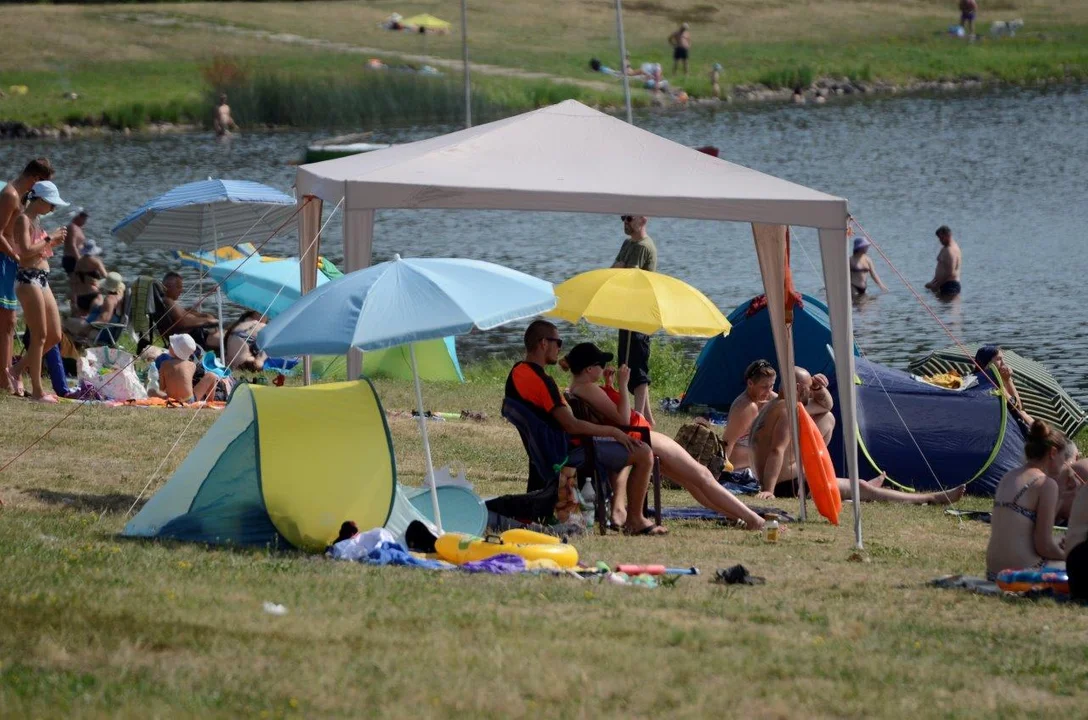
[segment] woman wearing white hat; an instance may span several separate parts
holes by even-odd
[[[16,218],[14,229],[14,244],[19,256],[16,277],[16,294],[22,308],[24,319],[29,330],[29,341],[22,359],[11,370],[13,378],[16,382],[24,370],[29,374],[32,388],[31,397],[38,402],[57,403],[57,396],[44,393],[41,381],[42,358],[45,348],[51,348],[61,341],[61,320],[55,299],[48,283],[49,259],[53,254],[53,249],[64,242],[67,230],[60,228],[49,234],[40,228],[40,218],[59,207],[64,207],[69,204],[61,199],[56,185],[48,180],[35,183],[26,197],[23,213]]]
[[[889,290],[878,277],[872,258],[866,253],[870,243],[865,237],[856,237],[854,241],[853,252],[849,262],[850,268],[850,280],[854,297],[859,297],[865,295],[868,289],[867,276],[871,276],[873,280],[885,293]]]

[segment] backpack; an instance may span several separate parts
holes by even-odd
[[[718,478],[725,467],[724,448],[718,435],[714,428],[704,422],[699,421],[683,425],[676,434],[675,441],[682,447],[698,462],[708,468],[714,477]],[[666,484],[671,488],[679,487],[669,479]]]

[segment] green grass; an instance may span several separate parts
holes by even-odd
[[[264,81],[251,114],[256,124],[275,118],[308,125],[325,113],[309,112],[300,95],[337,110],[347,128],[376,117],[410,123],[418,116],[457,115],[459,73],[456,67],[444,67],[448,86],[428,100],[428,84],[394,81],[373,100],[357,76],[366,54],[344,54],[220,32],[204,27],[133,22],[133,16],[192,21],[304,36],[376,49],[388,63],[423,53],[455,62],[461,56],[457,23],[450,35],[428,37],[425,49],[419,35],[383,31],[377,24],[392,11],[406,9],[396,0],[372,0],[366,3],[318,2],[124,4],[76,6],[9,6],[0,20],[0,35],[51,38],[48,44],[30,53],[18,42],[0,46],[0,88],[26,84],[31,92],[0,99],[0,119],[52,125],[88,117],[122,127],[158,119],[208,123],[210,89],[201,76],[201,68],[222,54],[259,68]],[[944,31],[956,18],[954,8],[942,0],[892,4],[857,0],[809,0],[802,5],[741,0],[725,5],[692,4],[681,0],[649,0],[628,5],[625,16],[628,44],[634,61],[661,61],[673,83],[697,97],[708,95],[710,64],[723,63],[722,86],[757,83],[786,88],[826,76],[847,77],[863,82],[972,79],[1019,84],[1084,79],[1088,74],[1088,5],[1074,0],[1021,0],[983,7],[979,28],[985,36],[991,20],[1021,17],[1028,23],[1018,37],[967,43],[947,36]],[[482,113],[510,113],[572,97],[612,108],[621,102],[619,83],[588,70],[591,56],[615,67],[618,63],[611,3],[558,0],[548,3],[510,3],[500,0],[476,0],[469,5],[472,62],[496,65],[504,75],[488,75],[482,67],[473,76]],[[694,40],[691,75],[674,77],[664,37],[681,17],[691,21]],[[419,0],[412,8],[456,20],[457,7],[437,0]],[[518,71],[544,72],[561,82],[518,77]],[[299,93],[297,78],[309,76],[317,87]],[[650,95],[636,88],[635,102],[648,104]],[[80,101],[64,100],[63,93],[79,92]]]
[[[96,716],[324,717],[353,715],[446,717],[581,716],[936,717],[1079,715],[1088,686],[1084,609],[1042,602],[1004,601],[923,587],[936,574],[982,572],[988,525],[951,520],[936,508],[865,505],[864,528],[870,563],[850,562],[852,513],[848,505],[838,529],[821,520],[790,526],[779,545],[764,545],[757,536],[705,522],[672,522],[668,539],[589,537],[575,541],[583,560],[699,565],[705,576],[681,579],[677,587],[642,590],[545,577],[480,577],[343,564],[282,552],[120,540],[127,510],[146,485],[153,494],[216,418],[212,412],[82,408],[0,476],[0,569],[0,707],[11,717]],[[467,385],[428,384],[424,390],[429,408],[485,410],[488,421],[435,423],[430,428],[436,463],[460,462],[484,495],[521,491],[526,460],[514,430],[497,418],[505,365],[467,366]],[[6,462],[73,407],[46,407],[0,396],[0,463]],[[408,417],[390,419],[401,482],[418,485],[424,473],[416,423]],[[763,587],[723,588],[708,584],[706,574],[738,562],[769,581]],[[410,383],[383,381],[376,384],[387,410],[407,410],[415,404]],[[289,614],[277,618],[262,612],[264,600],[285,604]],[[691,504],[686,494],[666,490],[667,504]],[[192,423],[159,473],[157,466],[191,419]],[[662,430],[674,433],[682,419],[667,416]]]

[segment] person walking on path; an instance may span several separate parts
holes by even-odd
[[[673,49],[674,69],[673,73],[676,74],[681,63],[683,64],[683,73],[686,77],[688,73],[688,65],[691,43],[691,36],[688,22],[683,22],[677,30],[669,36],[669,42]]]
[[[936,235],[942,246],[937,258],[937,264],[933,279],[924,286],[937,294],[942,298],[950,299],[959,295],[962,289],[961,282],[961,273],[962,255],[960,247],[953,238],[951,229],[947,225],[943,225],[936,230]]]
[[[618,356],[620,363],[630,366],[630,378],[627,390],[632,393],[635,401],[632,409],[643,415],[653,428],[655,423],[651,408],[649,393],[650,378],[649,371],[650,339],[646,334],[620,330],[618,342]],[[646,232],[647,217],[634,215],[623,215],[622,219],[627,239],[623,242],[612,267],[617,268],[634,268],[655,272],[657,268],[657,250],[653,240]]]
[[[965,37],[969,39],[974,36],[976,14],[978,9],[978,5],[977,0],[960,0],[959,7],[961,13],[960,24],[963,28],[965,32]]]
[[[38,158],[29,162],[18,178],[6,184],[0,192],[0,388],[14,393],[17,387],[10,379],[9,372],[12,362],[16,316],[19,304],[15,289],[19,257],[14,234],[16,220],[22,213],[25,196],[37,182],[50,179],[54,172],[47,158]]]

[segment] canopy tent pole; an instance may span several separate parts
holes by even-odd
[[[807,508],[804,497],[803,469],[800,451],[797,402],[792,335],[792,328],[786,324],[785,294],[786,226],[752,223],[753,236],[767,300],[767,309],[770,315],[778,363],[780,370],[780,389],[785,398],[787,414],[790,420],[791,449],[797,471],[800,501],[799,517],[801,521],[807,520]]]
[[[863,549],[861,520],[860,482],[858,469],[855,371],[854,344],[852,321],[851,290],[849,280],[849,245],[846,230],[847,217],[843,217],[842,227],[819,229],[821,255],[831,328],[844,443],[844,451],[853,500],[855,544],[857,550]]]
[[[418,413],[419,424],[423,442],[425,462],[426,483],[430,489],[435,524],[440,534],[443,532],[432,460],[430,448],[420,382],[415,352],[415,343],[408,343],[409,351],[412,368]]]
[[[321,221],[323,201],[314,195],[305,195],[298,201],[304,204],[298,214],[298,228],[300,271],[300,293],[304,295],[313,290],[316,286],[321,239]],[[312,357],[306,354],[303,358],[303,385],[310,385],[312,380]]]
[[[629,124],[633,124],[633,118],[631,94],[628,75],[627,56],[622,15],[622,0],[615,0],[615,4],[617,28],[620,56],[620,67],[622,75],[622,83],[624,92],[626,115],[626,119]]]
[[[217,318],[219,338],[219,357],[221,362],[225,362],[225,341],[223,329],[222,310],[222,296],[220,284],[216,283],[216,290]],[[214,248],[213,262],[218,260],[219,236],[216,223],[214,206],[210,206],[210,214],[213,228]]]
[[[344,238],[353,238],[355,242],[344,244],[344,252],[345,274],[371,266],[372,261],[372,248],[375,214],[375,210],[353,210],[345,204],[343,226]],[[356,379],[362,374],[362,351],[352,347],[347,356],[347,376],[350,381]]]
[[[467,0],[461,0],[461,20],[462,42],[463,76],[465,100],[465,128],[472,128],[470,67],[468,53],[467,24]]]

